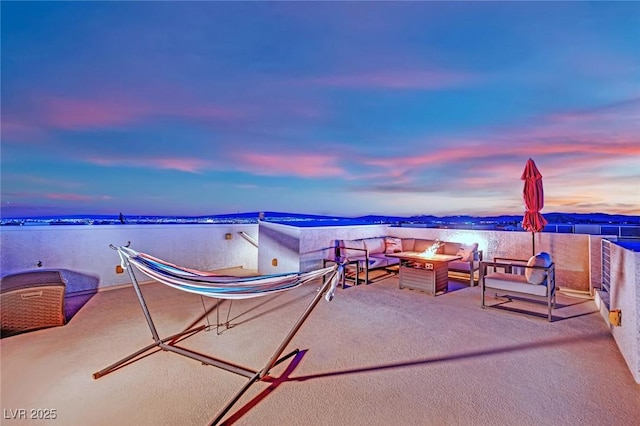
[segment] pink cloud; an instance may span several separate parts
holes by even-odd
[[[149,112],[150,108],[142,104],[123,99],[118,100],[112,99],[77,99],[57,97],[52,97],[43,101],[44,109],[43,115],[46,123],[55,127],[74,130],[78,129],[107,127],[124,125],[132,123]]]
[[[216,105],[206,104],[199,104],[194,101],[182,99],[176,103],[170,103],[133,98],[129,96],[112,94],[105,96],[79,98],[65,97],[45,97],[39,100],[41,111],[42,124],[57,128],[75,130],[125,126],[137,123],[150,117],[169,116],[205,120],[237,120],[243,116],[239,109]]]
[[[542,116],[518,126],[502,127],[477,132],[477,137],[440,140],[434,139],[407,141],[411,155],[391,157],[356,157],[355,161],[376,171],[374,179],[384,179],[390,184],[409,187],[415,183],[424,184],[425,175],[433,168],[453,170],[447,183],[449,187],[471,188],[503,187],[500,180],[507,176],[520,176],[525,159],[532,156],[544,168],[540,170],[547,177],[574,176],[596,170],[602,172],[607,167],[613,167],[640,156],[640,133],[637,127],[637,99],[587,110]],[[366,173],[359,178],[366,179]],[[415,147],[429,147],[421,149]]]
[[[113,156],[108,158],[102,157],[89,157],[84,160],[90,163],[109,167],[120,166],[174,170],[192,173],[197,173],[212,167],[209,161],[198,158],[191,158],[157,157],[134,159]]]
[[[240,166],[252,173],[268,175],[294,175],[304,177],[338,176],[346,174],[344,170],[336,165],[337,158],[333,156],[317,154],[274,154],[244,153],[239,156]]]
[[[9,139],[14,139],[20,141],[25,141],[32,140],[35,138],[40,138],[43,134],[42,130],[31,122],[23,120],[3,114],[1,124],[1,130],[3,142],[5,142]]]
[[[176,170],[185,172],[196,173],[206,169],[209,164],[207,161],[193,158],[153,158],[149,159],[145,159],[145,162],[156,168],[165,169]]]
[[[53,200],[72,201],[86,201],[105,200],[109,200],[113,198],[107,195],[90,195],[71,193],[48,193],[44,194],[44,198]]]

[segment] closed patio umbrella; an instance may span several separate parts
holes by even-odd
[[[525,212],[522,223],[524,230],[532,233],[533,253],[535,256],[535,233],[543,230],[548,221],[539,213],[544,205],[544,200],[542,176],[531,157],[527,162],[521,178],[524,182],[523,196],[525,205]]]

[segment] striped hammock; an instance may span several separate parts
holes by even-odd
[[[117,250],[121,260],[121,265],[124,269],[128,269],[128,264],[132,264],[144,274],[157,281],[180,290],[205,296],[223,299],[241,299],[265,296],[295,288],[315,279],[323,277],[339,270],[338,265],[307,272],[295,272],[245,277],[239,277],[205,272],[179,266],[144,253],[139,252],[127,247],[112,247]],[[334,273],[330,287],[325,296],[326,301],[330,301],[333,297],[339,280],[338,273]]]

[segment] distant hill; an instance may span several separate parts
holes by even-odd
[[[388,220],[394,222],[408,222],[431,223],[443,222],[450,223],[472,223],[489,222],[498,223],[521,222],[524,215],[473,216],[469,215],[443,216],[424,215],[408,216],[396,216],[369,215],[356,218],[358,219],[374,222]],[[569,224],[621,224],[640,225],[640,216],[618,215],[614,215],[602,213],[548,213],[543,215],[548,222],[558,224],[564,223]]]
[[[522,221],[522,215],[475,216],[469,215],[442,216],[426,215],[403,216],[387,215],[368,215],[356,217],[352,217],[265,211],[264,216],[267,221],[286,222],[329,223],[339,221],[343,223],[382,223],[455,224],[516,224]],[[123,213],[123,220],[127,223],[207,223],[211,221],[218,223],[224,223],[236,221],[246,223],[257,222],[260,212],[250,212],[194,216],[184,216],[130,215]],[[640,225],[640,216],[599,213],[554,213],[542,214],[550,224],[591,224]],[[25,221],[44,221],[54,224],[72,224],[78,222],[89,222],[93,224],[100,224],[119,223],[119,215],[69,215],[65,216],[8,218],[2,218],[2,224],[12,224],[14,220]]]

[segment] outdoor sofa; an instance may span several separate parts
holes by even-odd
[[[345,260],[355,267],[356,280],[360,271],[365,271],[365,283],[369,283],[369,271],[378,269],[395,270],[391,268],[399,264],[399,259],[385,256],[389,254],[403,252],[422,252],[438,243],[442,243],[434,254],[460,255],[462,259],[448,262],[448,270],[450,277],[458,279],[461,275],[468,278],[470,287],[474,286],[476,282],[475,275],[479,274],[480,262],[482,258],[482,251],[478,249],[478,243],[468,245],[456,242],[445,242],[427,239],[405,238],[387,236],[350,240],[335,240],[332,249],[332,256],[334,260]]]

